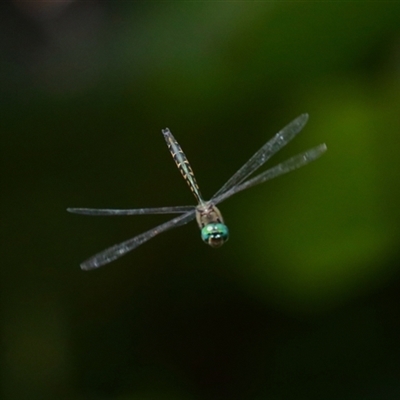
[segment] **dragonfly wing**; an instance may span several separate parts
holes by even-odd
[[[264,145],[227,181],[210,200],[214,201],[219,196],[228,191],[236,185],[242,182],[257,169],[260,167],[270,158],[291,140],[302,130],[308,119],[308,114],[302,114],[286,126]]]
[[[195,212],[194,210],[176,217],[160,225],[119,244],[113,246],[93,256],[81,264],[81,269],[86,270],[90,270],[95,269],[112,261],[120,257],[159,234],[170,229],[183,225],[187,223],[195,218]]]
[[[235,194],[241,191],[279,176],[301,167],[313,161],[321,156],[327,149],[326,144],[322,144],[305,152],[295,156],[273,167],[251,179],[241,184],[230,189],[213,200],[212,200],[214,204],[218,204]]]
[[[195,209],[195,206],[176,206],[174,207],[146,208],[136,209],[103,209],[81,208],[67,208],[67,211],[71,213],[88,215],[97,216],[134,215],[153,214],[163,214],[182,213],[186,213]]]

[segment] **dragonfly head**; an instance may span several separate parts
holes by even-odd
[[[229,236],[229,231],[226,225],[222,223],[210,223],[206,225],[201,229],[201,236],[203,241],[207,244],[214,248],[217,248],[221,246],[228,240]]]

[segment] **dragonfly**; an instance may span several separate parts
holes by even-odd
[[[237,193],[301,167],[320,157],[327,149],[326,144],[321,144],[289,159],[251,178],[245,180],[299,133],[308,120],[308,114],[302,114],[281,130],[255,153],[208,201],[203,199],[192,169],[187,158],[182,149],[168,128],[162,130],[168,148],[177,166],[197,201],[197,205],[152,208],[122,209],[67,208],[67,212],[95,216],[108,216],[162,214],[179,214],[179,215],[147,231],[98,253],[81,264],[81,270],[92,270],[109,263],[128,253],[157,235],[168,230],[184,225],[195,219],[201,231],[201,237],[204,242],[214,248],[222,246],[229,239],[229,230],[225,224],[221,213],[216,206]]]

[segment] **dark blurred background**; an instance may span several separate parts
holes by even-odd
[[[1,318],[0,323],[0,398],[5,399],[208,399],[285,400],[290,399],[391,400],[400,398],[400,225],[399,191],[400,155],[400,2],[241,2],[29,1],[15,0],[0,4],[0,118],[2,166],[2,259],[0,271]],[[78,264],[93,254],[167,220],[169,216],[91,217],[67,214],[66,207],[133,208],[195,204],[167,149],[160,130],[168,126],[187,153],[205,198],[210,197],[261,145],[299,114],[309,112],[310,120],[300,135],[269,162],[269,166],[325,141],[329,151],[319,160],[303,168],[235,196],[220,207],[232,234],[226,246],[215,251],[202,243],[195,222],[165,233],[111,264],[91,272],[82,272]]]

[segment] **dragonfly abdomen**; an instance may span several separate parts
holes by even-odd
[[[188,160],[182,149],[168,128],[161,131],[162,132],[166,141],[169,150],[178,168],[188,185],[196,199],[199,203],[203,203],[203,199],[192,169]]]

